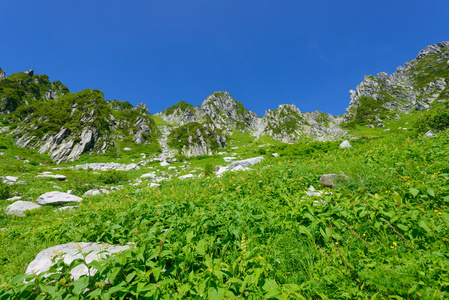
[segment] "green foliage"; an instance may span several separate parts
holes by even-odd
[[[11,195],[11,193],[10,186],[2,181],[0,181],[0,200],[4,200],[10,197]]]
[[[444,103],[437,108],[430,112],[418,117],[418,118],[413,127],[417,133],[421,134],[426,132],[429,130],[435,130],[440,131],[449,128],[449,100]]]
[[[120,111],[125,110],[132,110],[133,108],[132,104],[127,101],[111,100],[107,100],[107,104],[111,107],[112,110]]]
[[[166,115],[170,115],[174,113],[176,111],[174,110],[179,110],[183,112],[187,109],[189,109],[192,113],[194,110],[194,109],[193,105],[183,101],[180,101],[174,105],[164,110],[164,112]]]
[[[114,170],[110,170],[108,171],[102,172],[100,176],[99,177],[99,181],[105,184],[123,184],[127,182],[128,181],[128,177],[126,173],[127,172],[123,172]]]
[[[204,141],[210,146],[211,150],[217,150],[220,145],[216,142],[217,135],[222,135],[221,130],[217,129],[211,130],[207,123],[192,122],[179,127],[172,130],[168,138],[168,145],[173,148],[181,151],[184,145],[188,146],[195,143],[201,143],[200,137],[202,136]]]
[[[212,164],[208,163],[204,166],[204,172],[205,176],[210,176],[213,172],[214,168]]]
[[[47,75],[36,75],[30,76],[24,73],[14,73],[0,81],[0,99],[6,99],[3,103],[4,107],[0,107],[0,111],[6,111],[13,112],[19,107],[27,103],[30,104],[38,102],[46,101],[45,94],[51,90],[56,91],[59,96],[68,93],[68,89],[62,83],[58,81],[51,83]]]
[[[187,181],[166,181],[161,189],[128,188],[103,196],[84,199],[77,211],[56,215],[43,208],[24,218],[0,215],[0,227],[8,227],[0,232],[0,277],[0,294],[7,298],[33,299],[37,295],[50,298],[128,298],[180,299],[214,298],[283,299],[362,299],[380,297],[395,299],[448,297],[449,261],[446,254],[449,230],[449,169],[447,165],[448,133],[442,132],[434,139],[409,138],[405,134],[382,138],[353,140],[351,149],[339,149],[338,142],[324,143],[321,149],[310,150],[320,144],[289,145],[275,149],[285,152],[280,158],[266,160],[254,166],[253,172],[229,172],[218,178],[211,177]],[[72,241],[104,242],[114,244],[134,243],[132,249],[104,260],[86,264],[99,270],[93,276],[71,281],[69,269],[84,262],[78,259],[69,267],[60,260],[49,272],[50,276],[21,275],[26,266],[39,251],[47,247]],[[304,194],[311,184],[319,189],[318,180],[322,173],[347,174],[351,179],[320,199]],[[91,172],[77,171],[68,177],[70,182],[77,173],[86,181],[96,182]],[[316,200],[325,200],[327,205],[317,204]]]
[[[362,125],[374,122],[374,120],[378,117],[382,119],[391,117],[392,112],[382,106],[385,103],[391,100],[387,98],[375,100],[375,99],[366,96],[362,96],[359,100],[360,105],[353,107],[353,115],[352,120],[342,125],[346,128],[353,128],[357,125]]]
[[[295,156],[301,157],[305,156],[309,157],[313,157],[315,152],[316,153],[321,156],[323,153],[327,153],[332,150],[338,149],[340,142],[336,141],[316,142],[312,142],[306,143],[284,144],[275,147],[274,152],[278,152],[282,156],[297,157]]]

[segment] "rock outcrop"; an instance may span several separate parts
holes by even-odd
[[[369,75],[365,76],[364,81],[357,86],[356,90],[350,90],[350,104],[346,111],[344,118],[345,123],[351,122],[359,124],[380,125],[384,119],[395,118],[397,112],[409,112],[414,109],[419,110],[427,109],[436,100],[444,100],[449,98],[449,91],[448,87],[449,81],[449,42],[442,42],[435,45],[431,45],[420,51],[417,57],[413,60],[397,68],[396,72],[390,75],[384,72],[377,74],[377,76]]]
[[[208,123],[223,131],[226,136],[234,131],[249,132],[255,136],[268,135],[279,141],[291,143],[297,141],[301,135],[312,135],[319,136],[339,134],[343,132],[338,126],[340,120],[330,115],[318,111],[309,113],[301,113],[295,105],[280,105],[276,110],[268,110],[263,118],[258,117],[256,113],[246,110],[241,102],[234,100],[228,92],[217,92],[208,96],[201,106],[195,107],[185,102],[180,102],[173,106],[155,115],[169,123],[180,126],[192,123]]]
[[[299,109],[293,104],[284,104],[273,110],[268,110],[262,120],[261,135],[268,135],[279,141],[287,143],[292,143],[297,142],[300,136],[307,135],[320,136],[341,134],[344,132],[338,125],[340,121],[332,116],[333,115],[323,113],[319,111],[301,113]]]
[[[38,149],[38,153],[46,153],[57,162],[77,160],[83,153],[104,153],[109,150],[113,150],[117,141],[131,139],[138,144],[146,144],[157,143],[158,130],[145,105],[139,105],[135,108],[129,110],[125,102],[124,109],[119,111],[112,110],[105,100],[102,93],[97,90],[85,90],[74,94],[68,94],[59,99],[25,107],[19,112],[13,115],[21,122],[11,133],[17,145],[21,147]],[[115,106],[120,106],[116,100]]]
[[[210,123],[204,123],[202,124],[194,122],[179,127],[173,130],[168,137],[168,145],[173,148],[178,150],[184,156],[188,157],[212,154],[212,150],[215,150],[226,147],[226,138],[223,132]]]
[[[234,100],[228,92],[224,91],[225,92],[216,92],[208,96],[203,102],[201,106],[194,106],[182,101],[167,109],[155,115],[169,123],[177,125],[183,125],[194,122],[202,123],[204,122],[211,123],[217,128],[223,130],[227,134],[231,133],[234,130],[242,131],[253,129],[258,117],[256,113],[246,110],[241,102]]]
[[[12,74],[6,77],[4,71],[0,68],[0,115],[10,114],[22,105],[29,105],[37,102],[58,99],[69,92],[68,88],[58,81],[50,82],[47,75],[34,75],[34,70],[31,69],[25,72]]]

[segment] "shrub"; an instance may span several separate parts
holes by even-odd
[[[436,130],[443,130],[449,127],[449,102],[446,102],[442,109],[439,109],[433,112],[424,115],[418,118],[413,127],[418,134],[424,133],[431,129]]]
[[[10,186],[8,184],[1,182],[0,183],[0,199],[4,200],[10,197],[11,195]]]
[[[213,168],[212,164],[208,163],[207,163],[204,168],[204,172],[205,176],[208,176],[212,174],[213,172]]]
[[[103,172],[99,177],[99,181],[105,184],[115,184],[124,183],[128,181],[128,177],[126,173],[120,171],[112,170],[108,170],[110,171]]]

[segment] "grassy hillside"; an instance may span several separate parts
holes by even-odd
[[[80,298],[217,299],[336,299],[388,298],[393,299],[436,299],[449,297],[449,213],[447,207],[449,199],[449,131],[445,129],[432,138],[425,138],[408,130],[396,130],[395,134],[350,141],[354,148],[340,149],[337,142],[318,143],[312,142],[290,145],[255,147],[245,157],[260,155],[262,148],[267,157],[251,171],[226,173],[221,177],[209,177],[187,181],[174,179],[163,183],[160,189],[148,189],[145,183],[136,187],[128,185],[123,189],[104,196],[85,198],[77,211],[53,213],[51,208],[42,208],[22,218],[0,214],[0,251],[0,295],[5,299],[47,298],[76,299]],[[23,273],[27,265],[39,251],[56,244],[91,241],[118,244],[134,243],[132,249],[93,266],[100,270],[94,276],[72,281],[67,271],[47,277],[40,276],[33,282],[25,284]],[[26,170],[17,171],[9,167],[10,157],[6,152],[2,166],[4,175],[20,175],[30,182],[25,186],[11,186],[9,193],[19,192],[33,199],[52,184],[33,177],[38,172],[46,170],[45,166],[28,165]],[[88,171],[62,170],[69,180],[57,184],[65,189],[89,183],[98,186],[127,179],[133,180],[158,165],[151,165],[126,173],[126,178],[105,181],[105,175]],[[333,189],[320,188],[328,193],[321,198],[305,195],[310,185],[320,190],[319,177],[326,173],[346,174],[348,178]],[[199,167],[212,161],[196,158],[189,161]],[[282,154],[277,158],[268,157],[273,150]],[[76,189],[75,194],[81,194],[84,190]],[[2,209],[10,203],[1,202]],[[243,146],[235,151],[245,152]],[[234,143],[242,139],[234,136]],[[317,199],[327,204],[316,204]],[[228,148],[227,154],[235,150]]]

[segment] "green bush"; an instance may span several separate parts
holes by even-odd
[[[0,199],[3,200],[4,200],[10,197],[11,195],[10,186],[8,184],[1,182],[0,183]]]
[[[30,161],[29,164],[34,166],[38,166],[39,164],[39,162],[35,161]]]
[[[125,183],[128,181],[128,177],[126,173],[124,172],[113,170],[108,170],[110,171],[103,172],[99,177],[99,181],[105,184],[116,184]]]
[[[214,167],[211,165],[213,164],[207,163],[204,168],[204,172],[205,176],[208,176],[212,174],[213,172]]]
[[[449,102],[446,102],[442,109],[438,109],[432,112],[426,114],[418,118],[413,127],[418,134],[426,133],[429,130],[444,130],[449,127]]]

